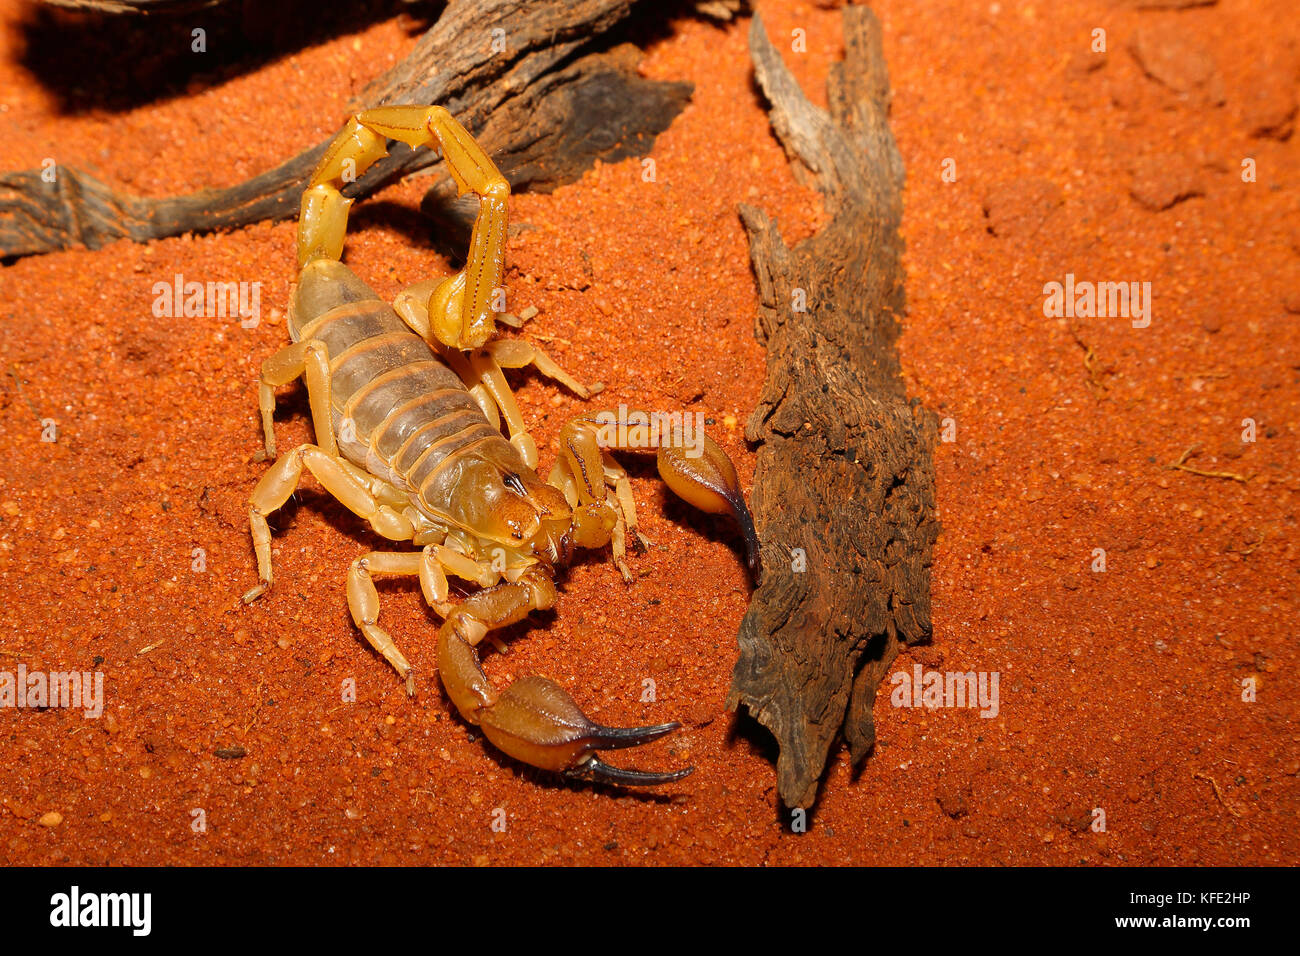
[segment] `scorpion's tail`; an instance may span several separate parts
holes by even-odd
[[[350,118],[323,154],[302,197],[298,228],[297,254],[300,268],[319,258],[341,259],[351,201],[341,191],[386,154],[389,139],[405,142],[414,149],[429,145],[439,146],[461,194],[472,192],[479,197],[480,205],[464,270],[436,285],[427,302],[432,334],[445,345],[461,350],[481,347],[495,329],[495,313],[491,304],[503,279],[509,184],[486,153],[458,121],[442,106],[389,105],[366,110]]]

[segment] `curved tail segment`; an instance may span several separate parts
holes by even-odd
[[[480,199],[480,210],[473,229],[465,269],[435,285],[428,302],[431,332],[441,344],[460,350],[480,348],[495,329],[495,314],[491,307],[495,291],[501,287],[504,265],[509,184],[477,142],[445,108],[437,106],[385,106],[362,112],[350,119],[328,147],[303,194],[298,229],[297,251],[300,268],[319,258],[341,259],[350,201],[341,194],[344,185],[357,179],[387,153],[387,140],[403,141],[413,148],[437,144],[461,193],[474,192]]]

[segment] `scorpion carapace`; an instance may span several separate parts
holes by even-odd
[[[303,195],[298,242],[300,273],[287,320],[292,343],[263,362],[258,396],[267,458],[276,459],[273,419],[276,387],[305,377],[316,439],[276,460],[250,495],[250,524],[261,582],[243,597],[249,603],[270,589],[273,579],[268,515],[284,505],[308,469],[325,489],[387,540],[412,544],[420,550],[376,550],[353,561],[346,580],[350,611],[362,634],[415,691],[415,670],[379,621],[374,574],[415,576],[430,607],[444,621],[437,639],[437,667],[443,686],[460,713],[502,751],[528,764],[569,775],[625,784],[659,784],[679,779],[691,771],[651,773],[608,766],[596,752],[650,742],[679,727],[676,723],[615,729],[592,723],[558,683],[534,675],[497,689],[481,668],[476,648],[488,635],[556,602],[554,578],[574,549],[612,547],[614,563],[628,584],[627,543],[641,544],[629,479],[610,451],[658,446],[659,473],[676,494],[705,511],[732,514],[743,532],[749,566],[757,573],[758,544],[731,460],[706,436],[691,445],[651,428],[648,415],[625,415],[613,430],[609,412],[576,418],[560,430],[558,456],[545,482],[536,473],[537,451],[501,369],[532,367],[587,399],[601,388],[578,383],[541,350],[521,339],[489,340],[496,316],[487,306],[502,277],[508,187],[492,162],[446,109],[407,106],[372,109],[352,118],[330,146]],[[481,205],[465,269],[450,278],[421,283],[402,292],[390,307],[340,261],[348,203],[338,189],[385,153],[387,137],[417,146],[437,141],[460,188],[478,193]],[[467,598],[452,601],[448,574],[478,587]]]

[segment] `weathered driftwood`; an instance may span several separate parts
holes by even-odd
[[[760,444],[752,498],[765,570],[740,629],[740,658],[734,673],[727,706],[743,705],[774,734],[780,746],[777,789],[785,806],[811,807],[833,742],[842,731],[855,764],[865,758],[875,741],[872,710],[878,685],[903,643],[924,642],[930,634],[929,568],[938,525],[934,516],[933,417],[905,396],[895,345],[904,308],[900,223],[903,165],[887,122],[889,91],[877,20],[866,7],[844,9],[845,62],[835,65],[828,81],[829,116],[806,100],[754,16],[749,47],[759,84],[771,105],[771,125],[797,168],[824,196],[831,222],[821,232],[789,250],[773,220],[755,206],[740,206],[761,297],[756,333],[767,349],[767,374],[759,402],[747,425],[747,438]]]
[[[690,97],[690,84],[654,82],[636,75],[637,50],[629,46],[600,51],[601,38],[628,15],[636,0],[453,0],[410,55],[373,83],[349,107],[354,110],[384,103],[444,104],[473,132],[515,188],[548,189],[574,180],[598,158],[611,161],[646,152]],[[44,182],[39,169],[0,175],[0,257],[41,253],[81,243],[93,248],[126,236],[136,241],[296,216],[301,189],[327,143],[323,142],[271,170],[232,188],[158,199],[120,194],[86,173],[61,166],[53,182]],[[358,198],[419,169],[442,166],[437,152],[394,144],[392,152],[345,192]],[[449,249],[463,250],[468,244],[468,219],[451,208],[455,193],[439,183],[426,207],[463,233],[439,236]]]

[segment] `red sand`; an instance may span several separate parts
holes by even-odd
[[[1152,13],[1100,2],[967,4],[877,2],[895,96],[892,122],[908,171],[905,221],[909,313],[901,351],[910,389],[957,428],[936,458],[943,533],[934,556],[934,644],[901,657],[897,666],[1000,672],[999,715],[876,707],[879,747],[855,780],[842,754],[833,761],[808,833],[792,834],[777,809],[771,760],[722,708],[749,586],[727,526],[668,501],[651,468],[637,469],[633,487],[654,549],[633,562],[640,579],[628,589],[598,556],[571,571],[556,613],[514,633],[509,656],[488,655],[497,680],[540,670],[562,682],[605,723],[684,721],[679,734],[636,755],[649,768],[694,764],[695,775],[657,795],[617,794],[562,784],[492,753],[450,709],[432,670],[434,623],[412,583],[384,587],[384,619],[422,674],[416,701],[352,628],[342,586],[349,561],[373,542],[361,524],[310,484],[276,524],[277,589],[252,608],[237,599],[255,578],[244,504],[260,473],[255,378],[258,363],[287,340],[281,313],[293,278],[293,224],[29,258],[0,268],[0,582],[8,598],[0,630],[0,670],[103,670],[106,714],[0,709],[0,863],[171,863],[1296,863],[1297,440],[1300,258],[1297,137],[1251,134],[1294,108],[1300,29],[1284,0]],[[816,195],[795,183],[751,85],[743,20],[724,27],[684,19],[646,52],[646,75],[695,83],[694,101],[655,145],[656,182],[643,183],[637,159],[600,168],[550,196],[517,196],[508,259],[512,309],[541,308],[526,332],[581,378],[605,381],[608,401],[705,412],[748,485],[754,462],[741,433],[762,379],[763,354],[751,336],[756,294],[735,204],[754,201],[776,215],[789,242],[813,233],[822,219]],[[332,133],[359,87],[412,47],[412,35],[391,20],[135,109],[68,114],[20,62],[27,13],[12,1],[0,7],[0,168],[31,169],[48,157],[149,196],[236,183]],[[359,205],[347,261],[383,295],[446,269],[446,262]],[[263,323],[251,331],[226,318],[154,319],[152,284],[178,274],[201,281],[261,281]],[[1094,281],[1151,281],[1154,321],[1044,318],[1042,286],[1069,273]],[[800,27],[808,49],[786,59],[815,103],[841,46],[837,10],[765,1],[759,7],[779,48]],[[584,403],[528,376],[518,390],[547,465],[558,428]],[[297,392],[279,418],[282,448],[308,438],[305,402]],[[429,182],[418,177],[377,198],[414,207]],[[1195,444],[1190,467],[1250,477],[1246,483],[1165,468]],[[1107,29],[1107,54],[1088,52],[1093,28]],[[57,421],[58,441],[41,443],[40,418]],[[1257,160],[1258,182],[1241,182],[1241,158]],[[1258,441],[1242,444],[1242,419],[1258,422]],[[1162,210],[1148,209],[1185,190],[1200,194]],[[356,679],[358,703],[339,701],[345,679]],[[640,702],[644,679],[656,681],[657,702]],[[1242,679],[1254,679],[1258,700],[1242,702]]]

